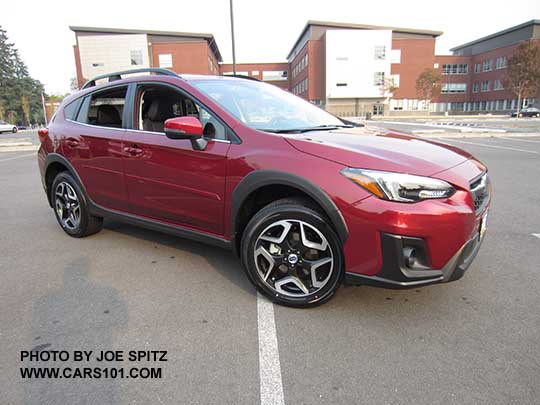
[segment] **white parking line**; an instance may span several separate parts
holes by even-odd
[[[261,405],[284,405],[284,399],[280,365],[278,345],[275,322],[273,303],[257,293],[258,331],[259,353],[260,397]]]
[[[540,154],[540,152],[534,151],[515,148],[498,146],[494,145],[490,145],[482,143],[471,142],[463,141],[452,139],[444,138],[445,141],[450,142],[454,142],[473,145],[484,147],[499,149],[506,150],[521,152],[523,153]]]
[[[536,237],[540,239],[540,233],[532,233],[531,235]]]
[[[540,143],[540,141],[533,140],[529,140],[521,139],[511,138],[499,136],[496,137],[502,139],[503,139],[511,141],[527,142],[532,143]]]
[[[33,154],[29,154],[21,155],[4,159],[0,159],[0,162],[9,161],[26,157],[33,156],[35,157],[36,155],[36,153],[31,153]]]

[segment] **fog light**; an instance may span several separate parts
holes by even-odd
[[[409,247],[405,247],[404,249],[403,247],[403,256],[405,260],[405,263],[407,267],[412,268],[416,265],[417,258],[416,257],[416,250],[413,248]]]

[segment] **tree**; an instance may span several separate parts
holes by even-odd
[[[382,84],[379,87],[381,94],[385,99],[385,103],[387,103],[388,99],[393,96],[394,91],[398,90],[398,86],[394,77],[384,77]]]
[[[519,112],[521,108],[522,99],[536,95],[540,87],[540,43],[530,40],[522,43],[517,47],[509,59],[505,79],[505,87],[512,92],[518,97],[518,102],[516,114],[519,118]]]
[[[27,67],[20,57],[19,53],[14,44],[9,41],[6,31],[0,28],[0,115],[11,123],[16,124],[25,124],[43,122],[43,116],[41,102],[41,95],[44,90],[42,84],[38,81],[30,77]],[[40,116],[39,120],[35,119]]]
[[[421,99],[428,101],[428,115],[429,113],[429,103],[431,103],[436,96],[440,94],[442,77],[436,70],[431,68],[427,68],[419,75],[416,81],[416,88],[417,96]]]
[[[30,123],[30,105],[28,96],[24,95],[21,98],[21,106],[23,113],[24,124],[29,125]]]

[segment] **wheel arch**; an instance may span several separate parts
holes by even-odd
[[[251,205],[260,193],[272,190],[272,197],[264,202],[269,203],[287,196],[300,197],[306,197],[314,202],[328,218],[336,231],[341,242],[345,242],[348,236],[348,230],[342,214],[329,196],[322,189],[305,178],[286,172],[263,170],[259,170],[250,173],[238,184],[233,192],[231,202],[231,209],[230,228],[232,247],[238,256],[241,236],[248,222],[258,209],[252,209]]]
[[[45,182],[47,197],[50,206],[52,207],[52,203],[50,193],[50,188],[57,174],[61,172],[66,171],[72,175],[86,195],[86,190],[81,180],[76,171],[69,161],[63,156],[59,154],[55,153],[51,153],[47,155],[45,163]]]

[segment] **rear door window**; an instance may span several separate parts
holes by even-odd
[[[73,101],[67,105],[64,109],[64,117],[69,120],[74,120],[75,118],[75,114],[77,113],[78,107],[80,103],[80,99],[76,99],[78,100]]]
[[[83,100],[82,105],[77,116],[76,121],[83,123],[104,127],[118,128],[122,128],[122,120],[127,90],[127,86],[122,86],[109,89],[94,93]]]

